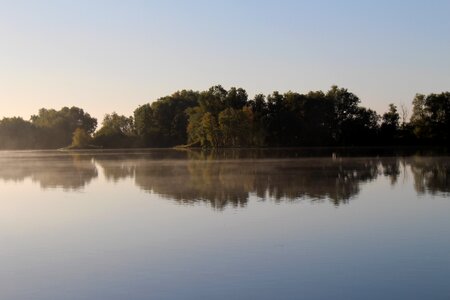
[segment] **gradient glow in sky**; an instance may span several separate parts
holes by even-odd
[[[4,1],[0,1],[0,116],[21,116],[27,119],[41,107],[58,108],[65,106],[79,106],[101,120],[104,114],[114,111],[130,116],[137,106],[182,89],[204,90],[215,84],[244,87],[251,97],[256,93],[269,93],[274,90],[306,92],[310,90],[327,89],[334,84],[345,87],[360,96],[363,105],[384,112],[390,102],[409,104],[416,93],[450,91],[450,1],[292,1],[233,0],[221,1],[136,1],[97,1],[91,0],[61,1]]]

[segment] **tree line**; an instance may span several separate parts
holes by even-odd
[[[314,91],[304,94],[289,91],[283,94],[276,92],[268,95],[258,94],[250,100],[245,89],[232,87],[228,91],[219,85],[204,91],[183,90],[136,108],[132,116],[124,116],[116,113],[106,114],[97,131],[97,120],[80,108],[42,109],[28,120],[16,117],[0,119],[0,149],[55,149],[69,146],[73,148],[119,148],[193,146],[208,148],[235,147],[290,147],[313,146],[381,146],[404,145],[448,145],[450,140],[450,92],[425,95],[417,94],[412,103],[413,110],[410,118],[406,108],[390,104],[386,112],[380,116],[373,110],[361,106],[359,97],[344,88],[333,86],[327,91]]]

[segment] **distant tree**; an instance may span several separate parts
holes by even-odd
[[[333,134],[334,141],[338,144],[346,144],[348,140],[354,139],[353,138],[350,133],[352,124],[358,112],[358,107],[360,100],[356,95],[350,92],[346,89],[337,87],[338,86],[332,86],[330,90],[327,92],[326,97],[333,103],[334,107]]]
[[[222,111],[219,115],[219,127],[221,132],[222,142],[223,145],[232,147],[247,146],[251,144],[251,134],[250,130],[251,126],[249,115],[241,109],[229,108]]]
[[[400,117],[398,111],[397,112],[397,107],[393,104],[389,104],[389,109],[382,117],[382,124],[389,126],[395,129],[397,129],[399,126]]]
[[[450,93],[448,92],[438,94],[431,94],[427,96],[419,94],[417,94],[413,101],[413,113],[411,117],[411,123],[414,129],[415,135],[420,139],[429,143],[448,144],[450,141]]]
[[[205,147],[208,146],[208,141],[206,133],[202,125],[203,111],[200,106],[192,108],[187,110],[189,117],[189,122],[187,127],[188,139],[188,144],[193,144],[200,143],[200,145]]]
[[[408,108],[404,103],[400,104],[400,112],[401,122],[400,127],[397,133],[397,137],[398,143],[405,145],[414,145],[418,143],[416,136],[415,137],[414,132],[413,128],[414,128],[409,120],[409,110]]]
[[[430,127],[430,138],[438,143],[450,143],[450,91],[445,93],[437,94],[431,94],[427,96],[425,102],[427,118],[428,118],[428,123]]]
[[[431,134],[429,132],[430,126],[429,121],[430,123],[429,117],[425,103],[426,98],[425,95],[420,94],[416,94],[416,95],[413,101],[413,112],[411,118],[411,122],[414,127],[414,131],[415,135],[419,138],[424,139],[428,138]]]
[[[155,125],[153,121],[153,109],[152,109],[150,104],[144,104],[146,105],[139,106],[134,112],[135,127],[137,135],[141,136],[142,137],[149,137],[151,136],[154,129]]]
[[[71,147],[78,148],[84,148],[91,145],[93,140],[91,136],[83,129],[81,128],[77,128],[74,133],[73,136]]]
[[[102,127],[94,134],[94,143],[99,146],[110,148],[127,148],[135,146],[135,139],[133,118],[124,116],[113,112],[114,113],[105,115],[104,119],[102,123]]]
[[[188,115],[186,110],[198,105],[199,92],[183,90],[166,97],[161,98],[151,104],[147,104],[139,107],[135,110],[134,114],[136,130],[138,136],[143,146],[164,147],[186,144],[188,138],[187,133]]]
[[[267,96],[267,112],[263,120],[265,124],[266,128],[266,140],[268,145],[275,146],[282,146],[288,142],[289,136],[287,132],[289,130],[288,125],[287,119],[291,119],[289,115],[290,113],[287,109],[284,100],[284,96],[277,91],[276,91],[271,94]]]
[[[221,132],[216,118],[212,113],[208,112],[202,116],[201,121],[201,126],[204,133],[206,137],[206,141],[209,143],[204,146],[210,146],[214,148],[221,146]]]
[[[313,133],[309,135],[309,139],[306,139],[305,145],[327,146],[331,145],[335,142],[333,136],[334,128],[333,130],[334,118],[334,103],[321,91],[307,93],[307,101],[304,108],[304,115],[305,125],[307,126],[305,131]]]
[[[359,107],[354,120],[351,122],[352,126],[350,130],[353,137],[351,141],[351,145],[368,145],[372,146],[377,144],[377,135],[379,127],[378,125],[380,117],[375,111],[363,107]]]
[[[402,123],[401,122],[402,127],[406,126],[407,122],[408,124],[409,111],[406,105],[402,103],[400,106],[401,115],[401,119]]]
[[[127,117],[122,115],[118,115],[118,114],[114,112],[110,114],[106,114],[103,120],[102,126],[98,132],[96,132],[96,135],[120,134],[123,135],[133,135],[133,117]]]
[[[247,104],[248,98],[247,92],[244,90],[245,89],[232,87],[226,94],[226,96],[224,100],[224,104],[227,108],[240,109],[241,109]]]
[[[323,92],[320,91],[316,92],[310,92],[305,95],[301,95],[294,93],[290,93],[292,96],[285,95],[289,108],[295,116],[295,121],[291,121],[296,128],[296,132],[291,138],[291,140],[295,140],[296,146],[317,146],[330,145],[333,143],[332,130],[332,126],[334,118],[334,107],[333,102],[328,99]]]
[[[39,130],[33,124],[18,117],[14,117],[12,118],[3,118],[0,122],[0,149],[31,149],[46,148],[39,144],[41,138]]]
[[[389,104],[389,108],[388,112],[384,113],[382,117],[382,121],[380,129],[381,136],[383,140],[384,143],[390,144],[395,143],[394,139],[395,140],[398,134],[398,132],[400,128],[400,116],[397,110],[397,107],[393,104]]]
[[[57,148],[66,146],[70,144],[72,140],[72,135],[77,128],[83,129],[86,133],[91,134],[95,131],[97,124],[97,120],[93,118],[81,108],[73,107],[70,108],[64,107],[59,111],[52,109],[40,109],[38,115],[32,115],[31,120],[32,124],[42,129],[43,135],[41,143],[47,147],[52,148]]]
[[[237,143],[242,143],[241,137],[236,136],[238,129],[230,127],[230,123],[234,122],[236,118],[244,118],[245,113],[241,110],[248,104],[248,97],[246,91],[241,88],[232,88],[228,91],[219,85],[211,87],[208,91],[200,92],[198,99],[198,107],[187,109],[188,117],[188,121],[187,130],[189,143],[194,143],[198,142],[204,147],[232,146]],[[221,118],[222,122],[219,125]],[[249,136],[252,135],[248,132]],[[226,136],[223,135],[225,132]]]
[[[227,97],[227,92],[221,85],[211,87],[208,91],[201,92],[199,98],[199,106],[204,113],[210,112],[213,116],[217,117],[222,110],[226,108],[225,102]]]
[[[252,143],[250,144],[257,146],[267,146],[266,138],[267,140],[267,130],[265,121],[265,117],[267,113],[267,104],[265,100],[265,96],[262,94],[258,94],[252,100],[248,101],[246,113],[251,121]]]
[[[281,115],[282,128],[284,128],[284,136],[281,142],[283,145],[290,146],[299,146],[306,143],[305,136],[306,127],[305,124],[305,117],[304,113],[305,105],[307,101],[307,97],[308,96],[290,91],[283,95],[283,107]]]

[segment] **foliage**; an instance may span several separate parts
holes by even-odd
[[[124,116],[114,112],[110,114],[106,114],[102,123],[102,127],[94,134],[94,143],[98,146],[109,148],[128,148],[134,146],[134,125],[133,118]]]
[[[0,122],[0,149],[33,149],[40,148],[39,141],[40,133],[37,127],[29,122],[17,117],[11,118],[3,118]]]
[[[73,137],[71,147],[74,148],[83,148],[87,147],[91,145],[93,140],[91,136],[83,129],[81,128],[77,128],[73,134]]]
[[[219,129],[221,133],[222,143],[233,147],[247,146],[251,144],[251,130],[250,132],[251,124],[251,120],[248,111],[240,109],[232,108],[228,108],[219,113]]]
[[[116,113],[106,115],[99,130],[95,131],[98,121],[80,108],[42,109],[28,121],[18,118],[5,118],[0,121],[0,149],[53,149],[70,145],[81,148],[93,145],[106,148],[153,147],[167,147],[190,144],[209,148],[230,147],[288,147],[313,146],[404,145],[448,145],[450,140],[450,93],[424,95],[418,94],[414,97],[412,115],[409,123],[407,119],[408,111],[401,105],[401,117],[395,104],[390,104],[387,112],[380,116],[374,111],[360,106],[360,99],[347,89],[334,86],[328,91],[313,91],[303,94],[290,91],[283,94],[277,91],[267,95],[257,94],[250,100],[245,89],[232,87],[228,90],[218,85],[201,92],[189,90],[183,90],[138,107],[132,117],[123,116]]]
[[[419,94],[417,94],[413,101],[413,113],[411,118],[411,122],[415,135],[421,139],[425,140],[429,143],[438,144],[448,144],[450,140],[450,92],[446,92],[439,94],[431,94],[427,96]]]
[[[198,92],[183,90],[166,97],[161,98],[151,104],[146,104],[139,107],[135,110],[134,114],[136,133],[140,142],[141,146],[148,147],[165,147],[185,144],[188,138],[187,136],[188,116],[186,110],[198,105],[199,94]]]
[[[399,133],[400,127],[400,116],[397,110],[397,107],[393,104],[389,104],[389,110],[385,113],[384,113],[382,117],[382,121],[380,129],[380,134],[383,139],[383,144],[392,144],[396,138]]]
[[[74,131],[78,128],[82,128],[86,133],[91,134],[95,131],[97,124],[97,120],[86,113],[81,108],[73,107],[69,108],[65,107],[58,111],[51,109],[45,109],[43,108],[39,110],[38,115],[33,115],[31,118],[31,123],[36,127],[41,129],[41,144],[46,148],[58,148],[68,146],[71,142]]]

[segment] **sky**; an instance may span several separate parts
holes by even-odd
[[[183,89],[204,90],[221,83],[225,88],[244,87],[249,94],[294,91],[327,90],[334,84],[347,88],[361,98],[363,105],[382,113],[390,103],[410,105],[415,94],[450,91],[450,1],[416,1],[317,0],[313,1],[215,0],[116,1],[112,0],[40,1],[0,0],[0,117],[20,116],[27,119],[42,107],[59,109],[64,106],[78,106],[101,120],[106,113],[116,112],[130,116],[138,106]]]

